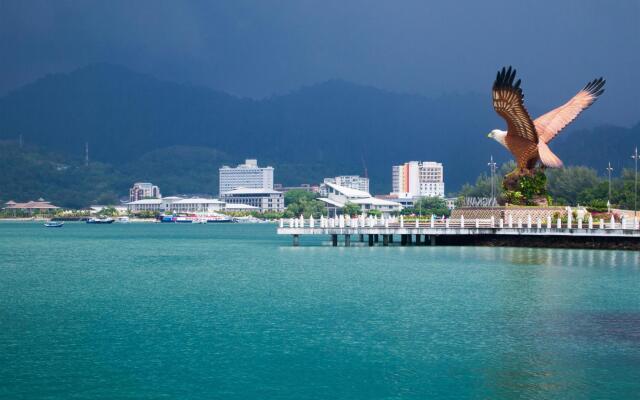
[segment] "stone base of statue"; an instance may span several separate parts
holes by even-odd
[[[546,190],[546,176],[542,167],[537,167],[531,170],[523,170],[517,169],[505,176],[503,182],[503,186],[504,192],[498,202],[502,205],[508,204],[513,205],[543,206],[545,207],[550,205],[550,199]]]

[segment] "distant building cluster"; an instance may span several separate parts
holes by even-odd
[[[159,188],[149,183],[136,183],[130,190],[130,201],[127,205],[131,212],[151,211],[156,212],[204,212],[229,211],[257,211],[261,212],[284,211],[284,196],[282,192],[273,190],[273,167],[259,167],[256,159],[247,159],[245,163],[233,168],[225,165],[219,169],[219,176],[220,192],[219,199],[209,198],[185,198],[176,196],[162,197]]]
[[[325,204],[329,215],[335,215],[348,204],[357,205],[364,213],[375,210],[385,214],[395,213],[406,207],[413,207],[417,200],[424,197],[444,197],[444,175],[442,163],[430,161],[411,161],[392,167],[392,191],[389,195],[371,196],[369,178],[356,175],[343,175],[325,178],[319,185],[304,184],[299,186],[285,187],[274,183],[274,168],[270,166],[260,167],[256,159],[247,159],[244,163],[234,167],[224,166],[219,169],[219,199],[207,198],[162,197],[158,187],[148,182],[136,182],[130,190],[130,201],[127,205],[131,212],[149,211],[160,212],[196,212],[241,211],[279,212],[285,210],[284,193],[290,190],[303,190],[320,194],[319,200]]]

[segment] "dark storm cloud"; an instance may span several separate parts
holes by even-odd
[[[0,3],[0,95],[47,73],[68,71],[92,62],[105,61],[121,64],[165,79],[203,84],[243,96],[262,97],[332,78],[339,78],[397,91],[435,96],[441,93],[474,91],[487,94],[496,69],[510,63],[518,68],[528,100],[538,112],[559,104],[592,78],[602,75],[608,79],[607,95],[588,116],[595,120],[630,124],[640,119],[640,0],[610,2],[577,0],[526,2],[498,1],[438,2],[416,1],[271,1],[185,2],[141,0],[133,1],[43,1],[5,0]]]

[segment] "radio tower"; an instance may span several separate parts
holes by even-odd
[[[85,142],[85,166],[88,166],[89,164],[89,146],[88,142]]]

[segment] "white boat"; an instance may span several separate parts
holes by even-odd
[[[130,221],[128,216],[122,216],[117,218],[116,222],[121,223],[129,223]]]
[[[91,218],[85,222],[88,224],[112,224],[115,220],[112,218]]]
[[[243,217],[237,217],[233,218],[234,222],[243,223],[262,223],[267,222],[267,221],[251,216],[245,216]]]

